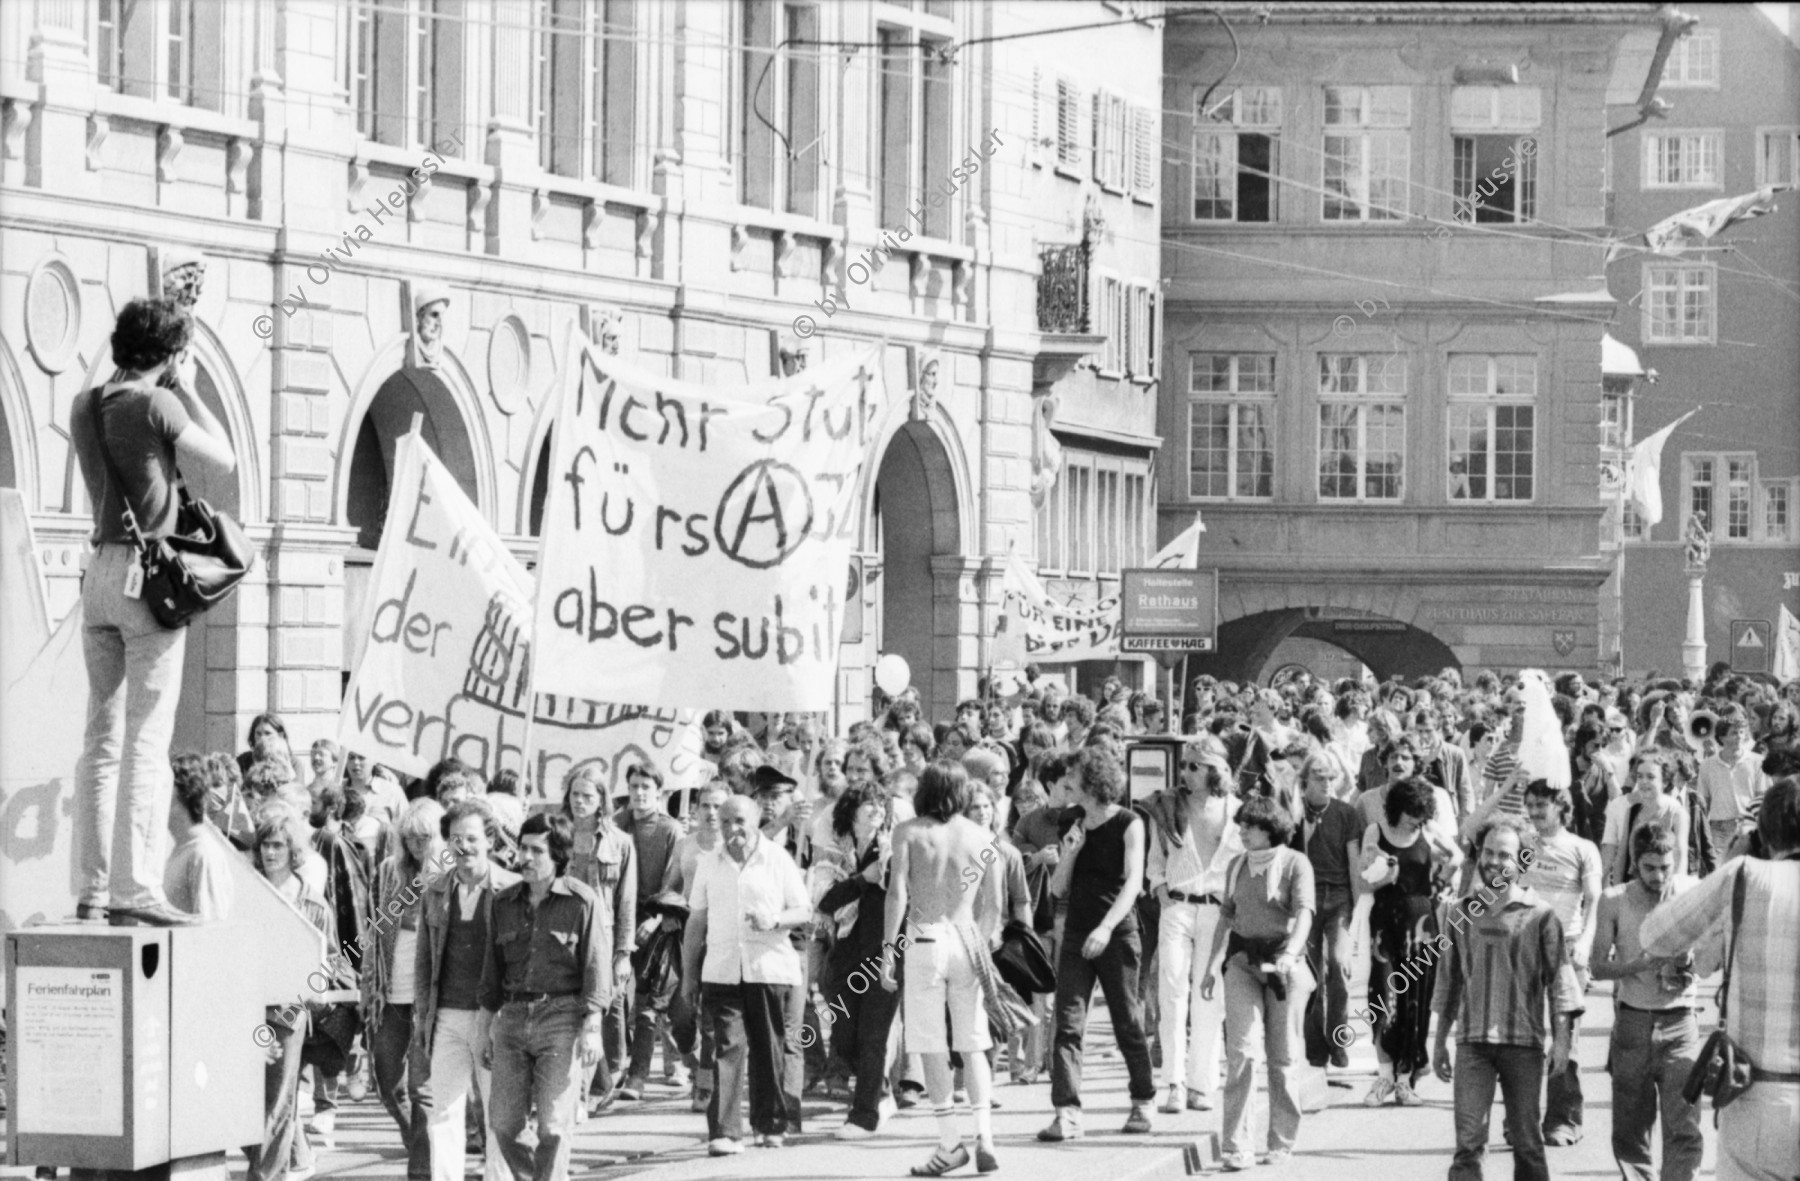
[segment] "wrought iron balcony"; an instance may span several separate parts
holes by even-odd
[[[1064,246],[1047,248],[1041,253],[1042,273],[1038,281],[1038,322],[1040,333],[1081,334],[1088,331],[1088,244],[1084,241]]]

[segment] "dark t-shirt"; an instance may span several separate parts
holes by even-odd
[[[168,390],[142,383],[113,387],[102,398],[101,411],[106,447],[125,485],[142,537],[151,541],[168,536],[175,528],[179,503],[174,484],[177,480],[175,441],[191,420],[181,401]],[[128,542],[122,520],[123,502],[97,444],[93,430],[92,399],[108,386],[77,393],[70,410],[70,435],[95,514],[94,544]]]
[[[1361,839],[1365,830],[1361,817],[1355,808],[1339,799],[1331,799],[1313,830],[1311,842],[1303,843],[1306,825],[1304,818],[1295,827],[1291,847],[1305,854],[1313,867],[1316,887],[1331,886],[1348,890],[1351,886],[1349,857],[1347,843]]]

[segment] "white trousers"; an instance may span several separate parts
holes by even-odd
[[[482,1067],[475,1053],[479,1014],[473,1010],[441,1009],[435,1015],[436,1026],[432,1041],[430,1077],[432,1106],[427,1131],[430,1148],[432,1181],[464,1181],[466,1162],[465,1106],[471,1085],[476,1088],[484,1107],[484,1117],[491,1116],[490,1071]],[[499,1153],[498,1138],[490,1132],[486,1137],[483,1181],[512,1181]]]
[[[1220,906],[1171,900],[1161,908],[1158,949],[1158,993],[1161,1013],[1159,1035],[1162,1052],[1161,1087],[1180,1081],[1191,1091],[1210,1098],[1214,1095],[1219,1075],[1224,1014],[1224,987],[1217,987],[1210,1002],[1201,998],[1201,982],[1220,916]]]

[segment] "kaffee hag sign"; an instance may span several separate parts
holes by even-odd
[[[1215,652],[1218,614],[1218,578],[1216,570],[1180,569],[1137,569],[1122,572],[1120,646],[1122,652]]]

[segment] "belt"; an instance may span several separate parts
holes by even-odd
[[[1211,893],[1200,895],[1194,895],[1179,891],[1169,890],[1168,897],[1172,901],[1204,905],[1222,905],[1219,896]]]
[[[1757,1067],[1752,1069],[1752,1078],[1754,1082],[1766,1082],[1792,1084],[1800,1083],[1800,1072],[1774,1072]]]
[[[1678,1006],[1662,1009],[1650,1009],[1642,1008],[1620,1001],[1616,1003],[1616,1007],[1627,1011],[1655,1016],[1671,1014],[1689,1014],[1692,1010],[1687,1006]]]
[[[536,991],[525,991],[509,990],[503,993],[505,1003],[533,1003],[565,997],[574,997],[581,994],[575,992],[559,992],[555,993]]]

